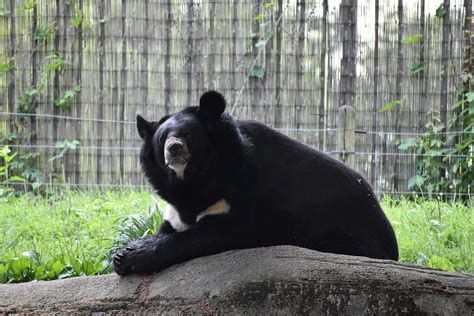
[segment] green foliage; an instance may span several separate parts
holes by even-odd
[[[441,19],[447,14],[446,7],[445,9],[444,3],[441,3],[436,10],[435,16],[437,17],[435,18]]]
[[[415,63],[411,65],[410,65],[408,70],[411,75],[417,75],[417,74],[422,72],[423,71],[426,64],[426,62],[422,61],[420,62]]]
[[[152,235],[161,221],[158,203],[150,191],[93,191],[85,192],[65,190],[56,190],[50,195],[46,197],[28,194],[9,196],[0,201],[0,235],[0,282],[21,282],[35,280],[47,280],[77,276],[107,273],[112,272],[110,259],[117,250],[132,240]],[[419,199],[414,200],[400,199],[392,199],[387,195],[382,201],[382,205],[395,230],[399,244],[400,261],[452,271],[474,273],[474,209],[472,204],[450,204],[438,201]]]
[[[379,109],[378,108],[378,112],[383,112],[388,111],[393,109],[397,106],[401,106],[403,103],[403,99],[398,99],[400,100],[394,100],[387,103]]]
[[[255,22],[256,21],[261,22],[266,20],[266,16],[265,14],[261,14],[254,17]]]
[[[6,73],[10,71],[14,68],[15,64],[14,66],[15,57],[10,57],[12,58],[9,58],[5,61],[2,63],[0,63],[0,73]]]
[[[55,190],[53,194],[45,197],[28,194],[10,196],[0,201],[0,235],[0,283],[24,282],[34,280],[50,280],[85,275],[91,275],[111,272],[110,262],[107,255],[111,249],[117,248],[120,242],[153,233],[160,218],[156,210],[156,201],[148,191],[105,191],[79,192],[67,190]],[[123,234],[129,234],[129,239],[119,236]],[[132,212],[138,214],[128,216]]]
[[[67,65],[71,65],[71,64],[57,54],[53,54],[46,57],[45,56],[45,61],[49,62],[44,66],[43,71],[45,72],[60,71],[66,67]]]
[[[55,26],[56,25],[53,24],[46,26],[38,26],[36,30],[33,35],[33,39],[36,41],[41,42],[46,42],[52,38],[53,36],[54,38],[55,30]]]
[[[262,79],[264,76],[265,72],[265,68],[263,66],[255,65],[254,65],[251,70],[250,72],[250,76],[255,77]]]
[[[108,253],[106,264],[106,269],[112,269],[112,261],[114,256],[117,251],[136,239],[143,238],[153,235],[156,232],[157,228],[162,222],[161,215],[157,206],[153,205],[154,206],[149,208],[146,214],[128,214],[120,217],[116,222],[118,229],[118,235],[113,240],[113,245]]]
[[[74,101],[77,94],[80,90],[80,88],[81,87],[77,86],[72,89],[68,90],[65,91],[63,97],[59,99],[54,100],[53,103],[57,106],[63,108],[69,108],[70,106],[73,102]]]
[[[17,153],[12,153],[11,150],[8,145],[4,145],[4,146],[0,151],[0,180],[7,183],[12,182],[23,182],[27,180],[19,176],[13,175],[10,174],[11,165],[13,161],[17,155]]]
[[[33,9],[38,6],[37,1],[33,0],[30,0],[25,2],[19,7],[19,10],[26,11],[28,11]]]
[[[257,56],[256,56],[249,73],[249,77],[255,77],[253,78],[263,79],[265,75],[265,69],[262,65],[257,63],[260,58],[261,53],[268,43],[271,37],[272,32],[266,27],[268,23],[269,16],[271,16],[271,12],[274,8],[274,4],[270,1],[265,1],[262,5],[263,13],[258,15],[254,17],[254,21],[259,22],[260,28],[260,34],[252,34],[257,40],[254,46],[257,50]]]
[[[24,113],[33,113],[33,109],[32,105],[37,97],[40,95],[41,91],[40,89],[35,87],[36,88],[31,88],[26,90],[20,97],[19,102],[19,112]]]
[[[10,15],[10,12],[4,9],[5,8],[0,8],[0,18],[2,17],[6,17]]]
[[[66,155],[66,153],[70,151],[74,151],[80,143],[79,141],[75,140],[67,140],[67,139],[60,141],[56,142],[55,147],[61,150],[54,156],[49,159],[50,162],[62,158]]]
[[[81,24],[83,20],[83,15],[82,11],[76,9],[75,14],[71,21],[71,26],[74,28],[78,28]]]
[[[407,38],[404,38],[402,41],[403,44],[407,45],[415,43],[419,41],[423,38],[423,35],[421,34],[416,34],[412,36]]]
[[[398,149],[403,150],[411,150],[420,155],[417,157],[416,166],[416,175],[408,181],[409,188],[419,192],[429,192],[430,195],[434,192],[463,193],[472,192],[472,185],[474,182],[474,174],[472,170],[474,143],[474,137],[472,133],[472,118],[465,117],[469,112],[468,108],[454,115],[454,119],[450,121],[453,125],[458,122],[457,126],[464,126],[460,122],[468,123],[467,131],[471,131],[471,134],[462,135],[450,135],[447,137],[443,134],[445,127],[441,120],[439,111],[433,110],[428,113],[430,119],[426,126],[426,132],[418,138],[414,139],[408,139],[398,143]],[[474,108],[474,102],[469,102],[469,108]],[[438,196],[444,199],[449,197]],[[466,199],[461,196],[460,199]]]
[[[467,205],[455,203],[451,204],[443,202],[418,198],[414,201],[402,198],[394,199],[387,196],[382,200],[382,205],[396,233],[399,245],[400,261],[421,265],[443,270],[474,273],[474,207],[472,199]]]

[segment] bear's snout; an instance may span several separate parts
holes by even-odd
[[[184,150],[184,147],[182,143],[183,142],[178,141],[171,143],[167,148],[167,149],[172,156],[178,156],[182,154]]]
[[[174,170],[178,178],[183,178],[184,174],[184,169],[186,168],[190,155],[187,145],[184,139],[175,136],[171,136],[166,139],[164,147],[164,153],[165,163],[170,169]]]

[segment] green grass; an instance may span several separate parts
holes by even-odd
[[[40,196],[28,195],[13,196],[0,198],[0,278],[0,282],[19,282],[40,279],[46,280],[67,277],[111,272],[108,255],[116,247],[150,232],[145,230],[151,225],[156,225],[159,220],[155,199],[148,191],[99,191],[93,192],[59,191],[57,193],[46,198]]]
[[[109,257],[114,250],[132,240],[152,233],[160,221],[156,198],[149,191],[92,191],[86,192],[62,190],[46,197],[25,194],[17,196],[0,197],[0,279],[0,283],[29,281],[34,279],[46,280],[76,276],[98,274],[111,272]],[[391,199],[387,197],[381,203],[395,229],[399,244],[401,261],[446,270],[474,273],[474,213],[472,205],[450,204],[427,200],[410,201],[403,199]]]
[[[465,205],[458,203],[451,204],[430,200],[419,199],[415,202],[404,199],[393,199],[386,197],[381,203],[394,228],[397,236],[401,261],[449,271],[474,273],[474,203],[472,199]]]

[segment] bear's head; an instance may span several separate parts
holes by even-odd
[[[210,134],[215,130],[222,121],[222,115],[225,109],[226,101],[222,95],[214,91],[208,91],[201,96],[198,107],[188,107],[178,113],[167,115],[158,121],[148,121],[141,116],[137,115],[137,127],[139,135],[144,140],[140,156],[140,160],[146,176],[154,187],[159,191],[170,184],[177,184],[192,181],[209,172],[215,163],[216,153]]]

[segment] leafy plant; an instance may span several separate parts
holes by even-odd
[[[54,36],[55,32],[55,26],[56,25],[53,24],[46,26],[39,26],[36,30],[33,35],[33,39],[36,41],[41,42],[46,42]]]
[[[447,14],[447,11],[445,7],[444,3],[441,3],[436,10],[435,14],[436,18],[441,19]]]
[[[36,97],[40,94],[41,90],[37,88],[30,88],[25,91],[20,97],[19,102],[19,112],[24,113],[32,113],[33,109],[31,105],[34,101]]]
[[[10,12],[5,10],[4,8],[0,8],[0,17],[6,17],[10,15]]]
[[[82,11],[76,9],[75,14],[71,21],[71,26],[74,28],[78,28],[82,22],[83,18],[83,14]]]
[[[14,65],[15,57],[10,57],[12,58],[8,58],[5,62],[1,63],[0,64],[0,73],[6,73],[10,71],[14,68]]]
[[[36,0],[31,0],[23,3],[19,8],[20,10],[27,11],[34,9],[38,5]]]
[[[419,41],[423,38],[423,35],[421,34],[416,34],[412,36],[407,38],[404,38],[402,41],[403,44],[407,45],[415,43]]]
[[[146,214],[131,214],[123,216],[117,220],[116,224],[118,228],[118,236],[113,239],[113,246],[108,253],[108,259],[106,263],[106,269],[111,268],[112,266],[112,260],[114,255],[117,251],[136,239],[144,238],[153,235],[156,231],[157,227],[162,223],[161,214],[155,205],[154,207],[149,208]]]
[[[65,91],[63,97],[59,99],[54,100],[53,103],[57,106],[63,108],[69,108],[71,104],[74,100],[77,94],[80,90],[80,88],[81,87],[77,86],[72,89],[68,90]]]
[[[43,71],[46,72],[50,72],[64,69],[67,65],[71,65],[71,64],[57,54],[53,54],[46,57],[45,58],[46,61],[50,61],[44,66]]]
[[[67,139],[60,141],[56,142],[55,147],[61,150],[54,156],[49,159],[50,162],[55,161],[53,160],[59,159],[64,157],[68,151],[72,151],[76,149],[80,142],[76,140],[67,140]]]
[[[468,128],[464,130],[469,132],[467,136],[454,134],[445,137],[445,127],[441,119],[440,112],[435,110],[429,112],[430,119],[426,126],[426,132],[418,138],[414,139],[408,139],[398,143],[399,150],[412,150],[417,154],[416,169],[416,175],[409,180],[408,184],[409,188],[419,192],[428,192],[431,197],[435,192],[464,193],[471,192],[474,181],[474,175],[472,171],[474,143],[472,120],[474,113],[474,102],[470,102],[468,107],[462,111],[454,115],[454,118],[449,121],[452,127],[456,122],[459,127],[459,121],[469,121]],[[465,104],[466,99],[463,97],[460,103],[455,105]],[[446,199],[450,197],[444,197],[440,195],[439,198]],[[460,198],[466,200],[466,196],[460,196]],[[473,114],[468,114],[470,110]]]
[[[250,76],[255,77],[262,79],[264,76],[265,72],[265,68],[263,66],[255,65],[254,65],[251,70],[250,72]]]
[[[378,112],[383,112],[388,111],[393,109],[397,106],[401,106],[403,103],[403,99],[398,99],[400,100],[394,100],[389,102],[385,104],[379,109],[378,108]]]
[[[422,72],[424,69],[426,62],[422,61],[413,64],[409,66],[409,72],[411,75],[415,75]]]
[[[7,183],[12,182],[23,182],[27,180],[23,178],[18,176],[11,175],[10,172],[11,164],[13,160],[17,155],[17,153],[12,153],[8,145],[5,145],[0,151],[0,179]]]

